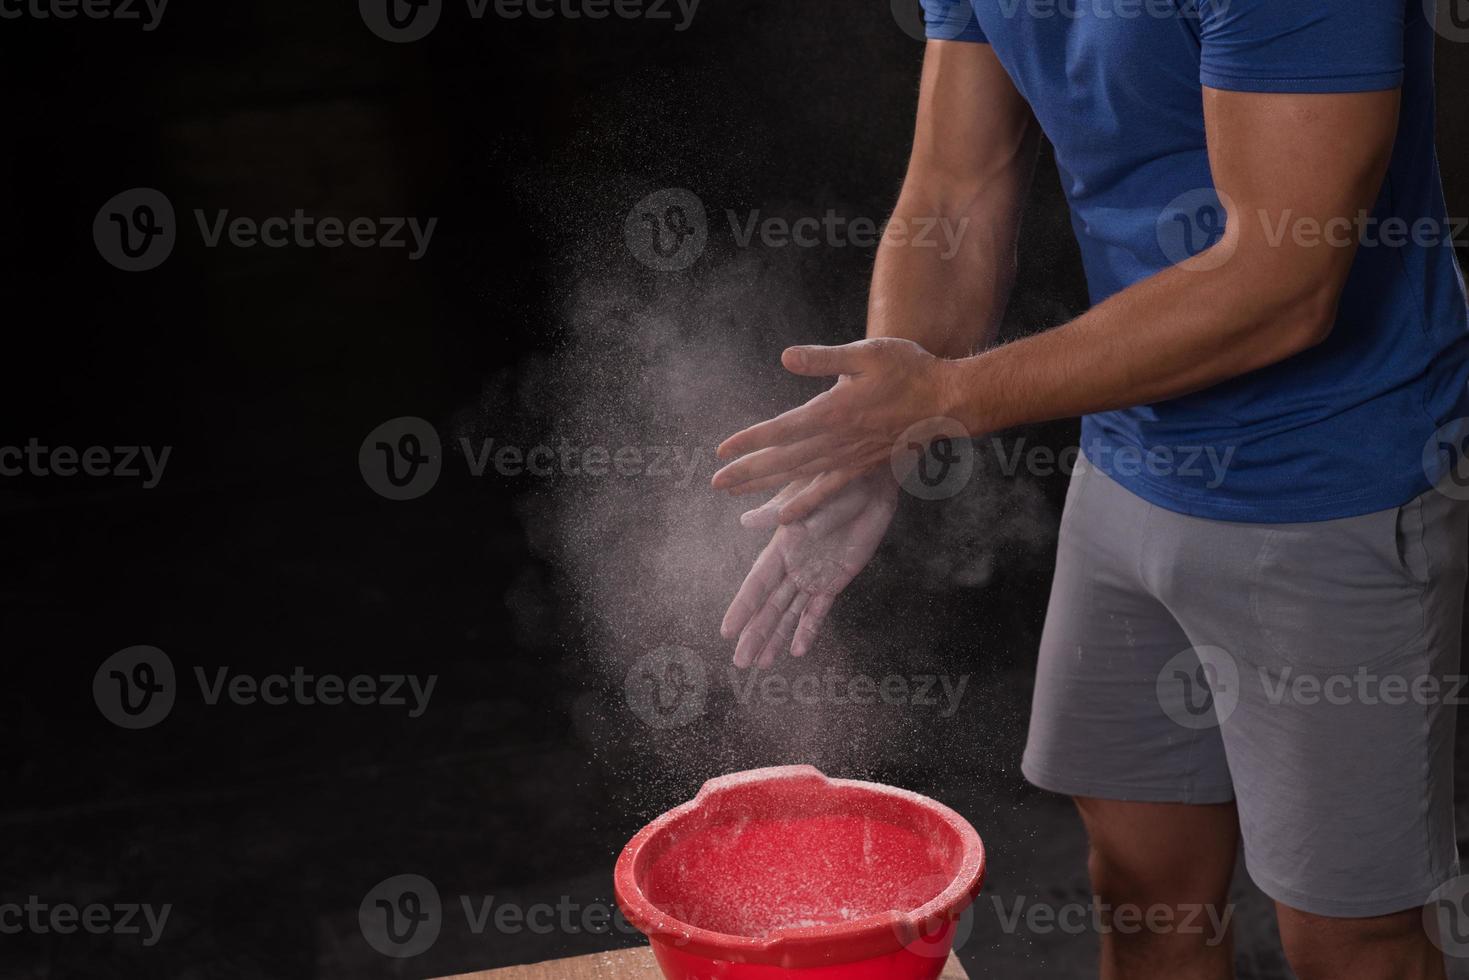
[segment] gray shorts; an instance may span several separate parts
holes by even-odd
[[[1024,775],[1038,787],[1070,795],[1133,801],[1209,804],[1237,800],[1248,873],[1268,896],[1293,908],[1324,916],[1375,916],[1422,905],[1437,886],[1458,873],[1453,815],[1454,706],[1469,697],[1459,667],[1469,529],[1469,505],[1433,490],[1399,508],[1342,520],[1276,525],[1221,522],[1186,516],[1148,504],[1088,464],[1076,470],[1063,516],[1056,573],[1039,659]]]

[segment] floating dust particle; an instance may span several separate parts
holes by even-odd
[[[735,431],[798,404],[826,387],[827,382],[791,377],[779,368],[779,351],[792,343],[847,342],[857,335],[849,314],[821,301],[836,292],[866,296],[860,270],[825,273],[817,250],[708,252],[688,274],[652,274],[614,245],[610,251],[577,251],[578,273],[562,304],[561,346],[525,378],[530,390],[487,393],[486,405],[542,406],[543,443],[602,449],[604,460],[638,460],[632,472],[558,473],[550,489],[524,498],[521,514],[533,547],[550,561],[576,622],[577,646],[567,659],[568,681],[589,691],[574,704],[575,727],[604,767],[621,806],[650,816],[690,797],[705,779],[740,769],[804,761],[834,774],[871,778],[930,759],[935,739],[961,745],[987,692],[971,686],[961,710],[944,719],[931,704],[853,702],[842,683],[858,675],[876,679],[922,673],[956,676],[975,671],[984,656],[979,636],[954,633],[940,601],[990,586],[1002,548],[1007,560],[1044,561],[1054,540],[1054,518],[1036,484],[981,471],[961,495],[940,505],[908,501],[877,558],[838,604],[816,649],[801,661],[783,657],[769,672],[732,672],[732,644],[717,635],[724,611],[769,535],[740,528],[738,515],[764,498],[731,499],[708,488],[717,443]],[[628,708],[623,682],[640,658],[668,645],[692,650],[707,673],[704,710],[690,723],[665,729],[644,725]],[[791,685],[813,674],[823,693],[814,700],[794,701]],[[463,427],[494,430],[488,413],[460,420]],[[836,697],[826,679],[837,673]]]

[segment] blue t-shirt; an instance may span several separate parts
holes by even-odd
[[[1081,445],[1089,461],[1141,497],[1167,509],[1212,519],[1274,523],[1335,519],[1399,506],[1432,486],[1427,446],[1439,428],[1469,412],[1469,314],[1452,240],[1464,231],[1447,217],[1434,145],[1433,30],[1418,0],[925,0],[929,38],[988,43],[1031,108],[1054,148],[1094,304],[1210,246],[1222,235],[1223,220],[1206,153],[1201,87],[1250,92],[1327,93],[1402,88],[1401,119],[1389,170],[1370,217],[1352,231],[1362,242],[1344,290],[1334,331],[1325,343],[1280,363],[1182,398],[1084,418]],[[1288,235],[1313,234],[1292,224]]]

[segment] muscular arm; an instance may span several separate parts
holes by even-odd
[[[1198,257],[1127,288],[1067,325],[953,364],[943,397],[952,413],[976,433],[1020,424],[1146,404],[1187,394],[1286,359],[1326,339],[1334,323],[1338,301],[1356,252],[1356,234],[1339,235],[1340,242],[1299,240],[1289,232],[1277,241],[1282,219],[1310,228],[1337,226],[1372,207],[1384,177],[1396,132],[1399,91],[1296,95],[1227,92],[1205,88],[1204,107],[1211,168],[1228,216],[1226,237]]]
[[[1016,243],[1021,213],[1033,172],[1039,132],[1030,111],[988,45],[931,40],[926,49],[913,151],[903,187],[890,226],[908,231],[904,236],[886,236],[878,251],[869,302],[868,336],[908,338],[939,357],[965,357],[992,344],[1014,280]],[[921,246],[908,241],[938,221]],[[949,236],[957,238],[959,249],[950,256]]]
[[[801,497],[783,505],[778,516],[784,523],[802,518],[858,476],[886,463],[897,440],[915,426],[942,417],[957,419],[974,435],[1028,423],[1159,402],[1187,394],[1284,360],[1327,338],[1358,246],[1355,234],[1339,234],[1374,204],[1392,152],[1400,94],[1397,90],[1343,94],[1238,93],[1205,88],[1203,95],[1211,169],[1228,217],[1223,240],[1189,261],[1136,283],[1065,326],[972,356],[948,361],[904,340],[880,336],[842,347],[791,348],[782,358],[789,371],[812,376],[841,375],[836,385],[804,405],[732,436],[719,447],[720,458],[741,457],[715,474],[713,486],[739,494],[755,492],[797,477],[820,475]],[[1291,228],[1337,229],[1335,243],[1292,234]],[[993,307],[981,303],[974,320],[993,315]]]

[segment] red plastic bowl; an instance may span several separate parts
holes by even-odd
[[[913,793],[868,782],[830,779],[811,766],[784,766],[733,774],[706,782],[694,799],[666,813],[641,830],[622,851],[615,870],[616,900],[628,921],[648,936],[662,971],[669,980],[879,980],[930,980],[938,976],[950,951],[958,918],[979,893],[985,869],[984,845],[974,828],[950,808]]]

